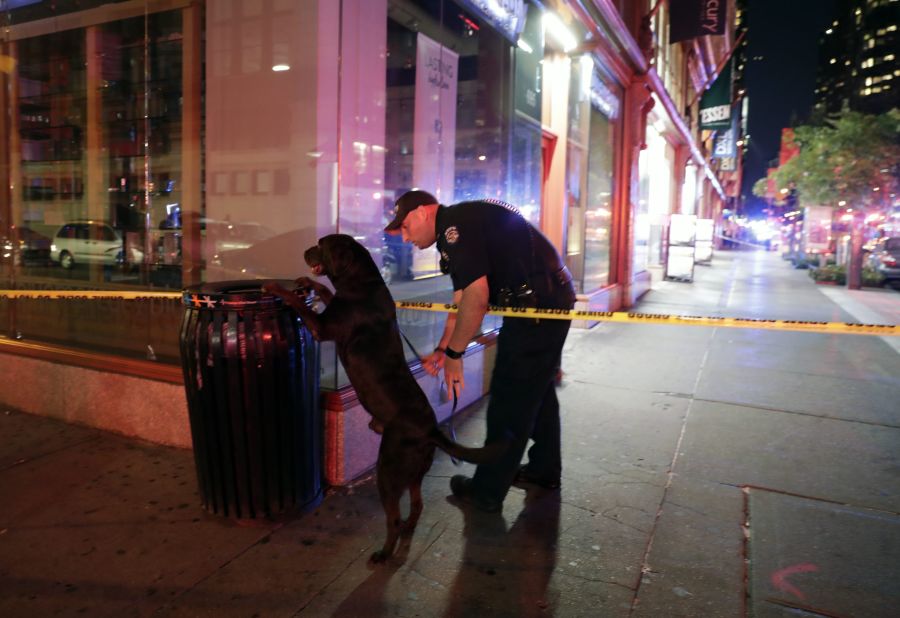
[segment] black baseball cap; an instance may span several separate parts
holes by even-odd
[[[438,200],[431,194],[423,190],[413,189],[402,194],[395,202],[394,214],[394,218],[384,229],[385,232],[391,232],[399,229],[406,217],[410,212],[423,205],[438,204]]]

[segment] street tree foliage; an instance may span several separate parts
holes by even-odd
[[[768,183],[767,177],[762,177],[755,182],[752,187],[752,192],[755,196],[763,198],[767,197]]]
[[[838,117],[826,120],[820,125],[803,125],[795,128],[795,142],[799,147],[799,154],[778,168],[773,175],[778,191],[795,187],[803,205],[825,205],[835,207],[842,201],[856,208],[883,210],[890,206],[892,199],[900,190],[900,109],[896,108],[884,114],[870,115],[852,111],[843,111]],[[765,194],[765,183],[753,185],[754,195],[758,188]]]

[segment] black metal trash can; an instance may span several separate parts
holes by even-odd
[[[253,518],[277,515],[298,508],[311,508],[322,500],[322,424],[318,401],[318,347],[311,335],[281,298],[262,292],[259,280],[209,283],[186,288],[183,293],[185,309],[180,332],[180,347],[198,481],[204,508],[212,513],[239,518]],[[281,282],[288,288],[292,282]]]

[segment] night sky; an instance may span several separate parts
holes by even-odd
[[[744,209],[749,215],[762,207],[761,201],[752,195],[752,184],[767,173],[768,162],[778,156],[781,128],[791,126],[792,114],[802,123],[813,106],[819,37],[836,16],[836,0],[750,0],[748,15],[748,65],[745,72],[745,80],[749,103],[748,132],[751,136],[749,149],[745,160],[742,193],[746,198]]]

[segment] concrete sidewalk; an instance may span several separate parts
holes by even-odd
[[[447,503],[449,477],[472,466],[455,467],[440,453],[424,485],[425,510],[412,541],[385,567],[369,568],[367,558],[383,539],[383,516],[371,478],[329,493],[316,511],[280,522],[243,523],[205,515],[199,506],[192,454],[10,411],[0,415],[0,611],[2,616],[596,616],[894,616],[900,595],[900,356],[883,338],[702,327],[603,323],[589,331],[572,331],[564,352],[565,381],[559,392],[564,414],[564,475],[562,492],[510,492],[501,515],[472,514]],[[697,267],[694,284],[660,282],[637,309],[646,312],[814,320],[898,323],[900,292],[873,290],[854,292],[819,286],[771,253],[722,252],[709,267]],[[457,420],[458,437],[463,443],[478,444],[484,428],[482,403]]]

